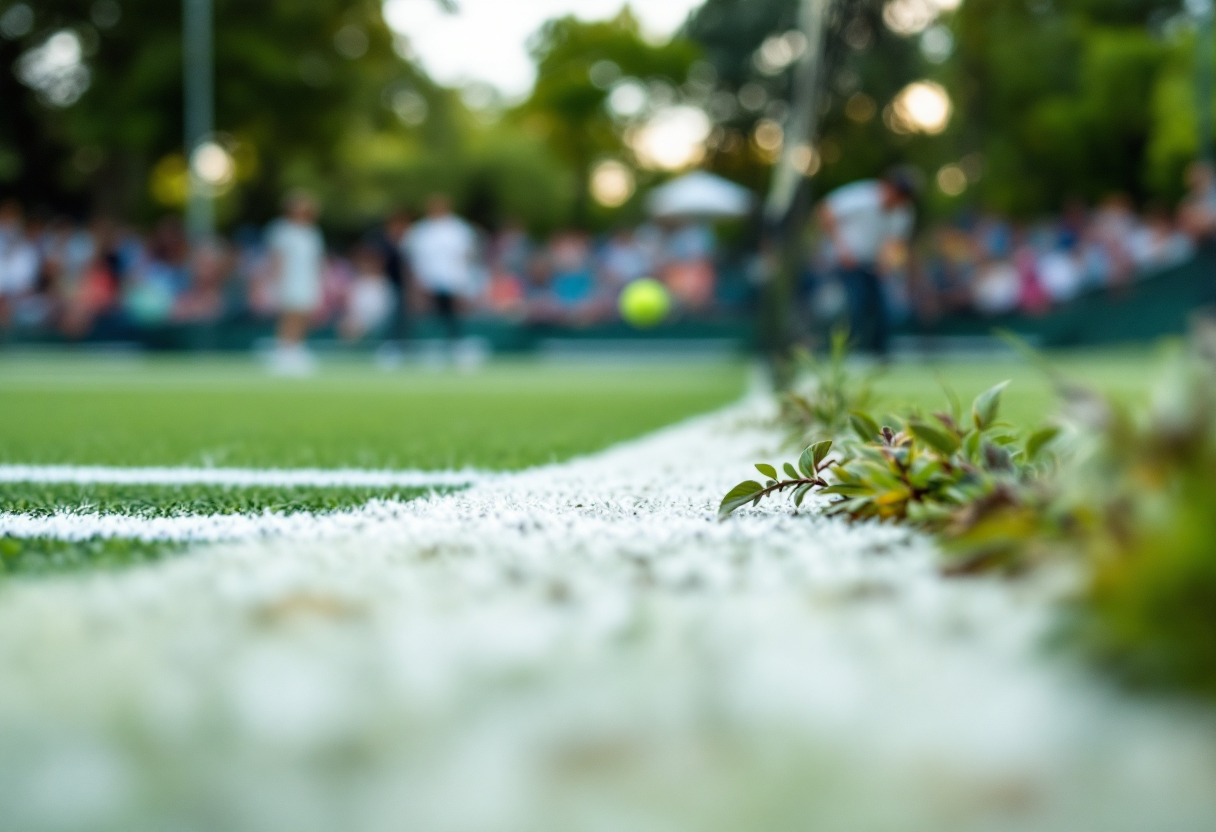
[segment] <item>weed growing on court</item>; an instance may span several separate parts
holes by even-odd
[[[1067,608],[1073,642],[1121,677],[1137,683],[1178,687],[1216,696],[1216,440],[1216,337],[1199,335],[1190,353],[1176,352],[1163,367],[1150,405],[1137,408],[1066,383],[1057,383],[1069,431],[1052,425],[1028,432],[998,419],[1003,382],[977,397],[966,414],[952,395],[948,411],[879,420],[861,410],[849,413],[852,437],[843,438],[836,418],[825,418],[819,428],[837,441],[822,440],[804,452],[797,469],[787,463],[783,480],[770,465],[757,465],[768,481],[741,483],[722,500],[720,516],[791,488],[797,505],[812,491],[832,498],[824,512],[856,520],[902,523],[933,533],[942,544],[944,572],[958,575],[997,570],[1016,572],[1047,562],[1067,562],[1081,566],[1081,581]]]
[[[848,330],[838,330],[832,334],[829,355],[822,359],[807,351],[801,352],[795,357],[804,381],[780,396],[778,423],[788,434],[791,444],[800,447],[814,442],[819,436],[834,436],[848,429],[851,413],[868,410],[872,400],[872,377],[858,377],[846,364],[848,356]]]

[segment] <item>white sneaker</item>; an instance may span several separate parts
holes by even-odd
[[[466,337],[452,345],[452,360],[459,372],[472,372],[485,365],[490,353],[490,348],[486,339],[477,337]]]
[[[384,372],[389,372],[397,370],[403,365],[405,358],[404,350],[398,342],[386,341],[375,350],[373,357],[373,362],[376,368]]]
[[[269,367],[271,374],[284,377],[301,378],[310,376],[315,373],[316,367],[315,360],[310,352],[302,345],[278,345],[271,355]]]

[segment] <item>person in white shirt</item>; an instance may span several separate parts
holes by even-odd
[[[315,223],[320,209],[314,197],[303,191],[293,191],[285,201],[285,216],[275,221],[268,230],[267,236],[279,312],[276,349],[272,359],[272,370],[285,375],[308,375],[313,369],[313,360],[304,345],[310,319],[321,301],[321,274],[324,256],[324,241]]]
[[[817,218],[831,245],[833,267],[844,286],[849,300],[851,331],[860,348],[882,355],[887,352],[888,316],[879,275],[879,263],[885,249],[893,244],[906,245],[915,224],[914,202],[917,189],[915,179],[905,171],[896,170],[879,180],[865,180],[852,183],[827,195],[818,206]]]
[[[476,294],[476,278],[477,234],[470,225],[452,213],[450,202],[446,196],[436,194],[427,199],[427,217],[414,225],[405,238],[404,248],[417,283],[430,297],[436,312],[444,322],[450,340],[455,340],[460,336],[459,306],[462,300]]]
[[[348,291],[346,307],[339,323],[339,332],[347,341],[358,341],[384,327],[393,317],[396,295],[387,275],[382,254],[373,246],[365,244],[356,249],[352,257],[355,274]]]
[[[1197,161],[1190,165],[1186,174],[1188,191],[1179,208],[1180,226],[1200,246],[1206,245],[1210,246],[1216,238],[1216,171],[1210,163],[1205,161]]]

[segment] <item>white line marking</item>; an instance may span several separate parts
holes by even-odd
[[[472,485],[501,475],[474,469],[445,470],[274,469],[167,467],[131,467],[0,464],[0,482],[157,485],[195,485],[302,487],[428,487]]]

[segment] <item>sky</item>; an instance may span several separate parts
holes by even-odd
[[[384,18],[391,28],[407,36],[424,69],[439,83],[455,86],[475,82],[490,83],[510,98],[523,97],[530,89],[534,79],[533,66],[526,49],[527,39],[548,19],[571,14],[583,20],[601,20],[615,16],[624,4],[623,0],[455,0],[459,10],[456,14],[445,13],[437,0],[384,0]],[[703,0],[635,0],[632,9],[648,37],[665,38],[676,30]]]

